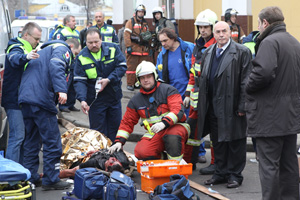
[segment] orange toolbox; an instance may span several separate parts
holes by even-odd
[[[138,161],[137,164],[137,170],[141,175],[141,187],[142,191],[149,193],[154,191],[155,187],[162,184],[170,181],[170,176],[176,174],[184,175],[187,179],[189,177],[187,176],[192,174],[192,165],[191,163],[187,164],[179,164],[179,161],[175,160],[149,160],[147,161]]]

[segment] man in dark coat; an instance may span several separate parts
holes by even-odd
[[[298,41],[286,31],[286,27],[281,9],[277,7],[266,7],[259,13],[258,22],[258,28],[261,34],[259,36],[255,47],[256,51],[256,58],[252,61],[253,67],[246,86],[246,90],[247,94],[246,99],[247,123],[248,125],[247,134],[252,137],[256,137],[257,147],[257,151],[259,159],[259,171],[262,190],[262,200],[277,199],[285,199],[294,200],[299,199],[299,176],[296,149],[297,135],[300,131],[300,88],[299,84],[300,74],[300,45]]]
[[[216,169],[212,178],[203,183],[207,185],[216,184],[227,182],[227,188],[235,188],[241,186],[243,179],[242,172],[245,166],[246,160],[246,122],[244,105],[245,103],[245,85],[246,79],[250,71],[252,54],[248,48],[233,41],[230,37],[230,29],[228,23],[220,21],[214,26],[214,36],[217,42],[206,49],[202,57],[201,74],[199,81],[198,116],[198,131],[203,132],[203,136],[210,133],[214,148]]]

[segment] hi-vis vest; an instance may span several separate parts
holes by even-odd
[[[8,55],[10,51],[13,47],[18,47],[22,49],[25,55],[26,54],[27,54],[33,50],[32,47],[29,42],[21,38],[17,37],[17,39],[23,44],[18,43],[10,45],[7,49],[6,52]],[[27,62],[24,67],[24,71],[25,70],[28,64]],[[11,56],[13,56],[12,54]]]
[[[113,39],[113,35],[115,34],[114,32],[114,28],[106,25],[106,28],[103,26],[99,29],[96,24],[96,28],[98,28],[100,32],[102,41],[107,42],[114,42]]]
[[[82,55],[81,54],[78,58],[81,63],[82,66],[84,66],[85,71],[88,78],[89,79],[96,79],[98,76],[96,65],[93,59],[89,57],[85,57]],[[103,56],[102,59],[101,58],[101,48],[100,51],[97,53],[100,54],[99,58],[96,58],[93,54],[93,56],[96,61],[100,61],[100,59],[104,64],[108,64],[114,61],[116,49],[113,47],[109,47],[110,53],[109,59],[105,59],[108,57]]]
[[[61,29],[57,29],[57,31],[53,34],[57,37],[55,38],[59,40],[64,40],[61,38],[62,36],[65,37],[66,40],[72,38],[78,39],[79,43],[80,42],[79,35],[76,31],[77,30],[71,30],[71,28],[66,26],[65,27]]]

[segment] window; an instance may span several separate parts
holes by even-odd
[[[79,26],[84,26],[84,20],[76,20],[76,25]]]
[[[167,18],[175,18],[175,0],[161,0],[161,6],[164,12],[164,16]]]
[[[60,11],[64,12],[69,11],[70,11],[69,6],[68,6],[64,4],[64,5],[61,6]]]

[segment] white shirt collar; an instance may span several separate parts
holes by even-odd
[[[231,39],[229,39],[229,41],[222,47],[220,47],[224,50],[220,53],[223,54],[221,53],[225,52],[226,49],[229,45],[231,41]],[[218,47],[217,45],[217,47],[216,50]]]

